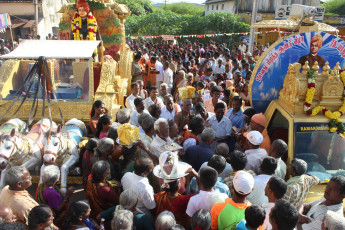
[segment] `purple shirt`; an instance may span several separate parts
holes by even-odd
[[[50,208],[55,208],[59,206],[62,203],[63,199],[60,194],[59,192],[52,188],[48,188],[44,190],[43,191],[43,197],[44,199],[47,203]]]

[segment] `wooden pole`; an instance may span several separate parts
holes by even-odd
[[[10,28],[11,39],[12,43],[12,48],[14,51],[14,43],[12,29],[12,25]]]

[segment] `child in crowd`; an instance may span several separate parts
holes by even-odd
[[[95,134],[95,137],[99,138],[97,139],[101,139],[108,136],[108,132],[112,124],[112,117],[108,115],[103,115],[98,121],[97,126],[97,130]]]
[[[253,205],[245,209],[245,219],[238,223],[237,227],[236,225],[236,230],[250,230],[263,229],[259,227],[262,226],[263,222],[264,222],[266,213],[264,209],[261,206],[257,205]]]

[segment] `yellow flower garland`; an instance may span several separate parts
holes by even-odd
[[[310,105],[308,106],[304,105],[304,109],[305,111],[309,116],[313,116],[317,115],[320,111],[324,111],[326,117],[330,119],[331,119],[330,126],[330,132],[335,132],[338,130],[340,135],[343,136],[345,135],[345,131],[344,126],[341,121],[340,118],[345,112],[345,100],[344,100],[342,105],[338,111],[332,112],[327,109],[323,106],[318,106],[312,109],[310,114],[307,113],[310,109],[310,107],[314,97],[315,92],[315,82],[312,78],[311,84],[314,84],[314,86],[312,87],[308,87],[305,102]],[[345,71],[343,71],[340,75],[342,79],[344,86],[345,84]],[[310,84],[309,79],[311,79],[312,77],[309,78],[309,74],[308,76],[308,85]]]
[[[82,23],[82,18],[78,15],[75,16],[73,20],[72,29],[73,34],[74,36],[74,40],[96,40],[97,24],[96,18],[89,12],[87,16],[87,20],[88,36],[87,38],[83,38],[79,37],[81,36],[79,31],[81,27]]]

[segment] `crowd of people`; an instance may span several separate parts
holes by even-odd
[[[225,45],[211,42],[206,45],[188,42],[178,45],[160,43],[134,42],[130,45],[135,52],[132,71],[131,94],[126,98],[125,107],[117,112],[116,118],[110,117],[103,101],[96,101],[91,109],[89,127],[94,137],[88,141],[81,161],[83,184],[86,193],[85,200],[69,201],[76,189],[70,186],[64,194],[59,186],[60,170],[55,166],[47,166],[42,173],[42,180],[33,199],[26,190],[31,186],[31,177],[26,168],[19,166],[11,167],[6,176],[6,184],[0,195],[0,229],[108,229],[121,230],[139,229],[148,230],[189,229],[198,230],[221,229],[265,229],[282,230],[303,229],[345,229],[345,220],[343,214],[343,199],[345,195],[345,176],[333,176],[326,187],[323,198],[312,203],[305,203],[310,188],[321,182],[317,177],[307,174],[308,165],[304,160],[295,158],[288,167],[283,159],[289,148],[282,139],[271,140],[266,129],[266,120],[264,115],[249,107],[248,85],[255,63],[255,57],[247,51],[245,43],[229,48]],[[154,169],[168,170],[164,162],[172,156],[179,157],[174,163],[179,168],[188,163],[188,169],[172,179],[162,179]],[[118,129],[128,125],[139,129],[140,140],[130,144],[123,144],[119,139]],[[255,47],[253,54],[259,55],[264,47]],[[161,146],[176,146],[172,153]]]

